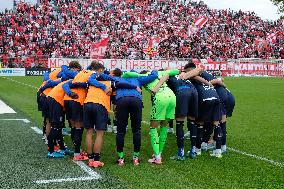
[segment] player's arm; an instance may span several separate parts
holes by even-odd
[[[107,74],[104,73],[100,74],[97,78],[97,80],[112,81],[116,82],[117,80],[118,82],[119,78],[112,76],[111,76]]]
[[[76,88],[80,87],[85,88],[87,87],[87,84],[86,83],[82,83],[76,82],[78,83],[72,83],[71,79],[70,81],[67,82],[62,85],[62,87],[65,93],[73,99],[77,99],[78,98],[78,94],[74,92],[71,91],[71,88]]]
[[[226,87],[222,79],[214,79],[209,82],[213,85],[218,85]]]
[[[120,89],[118,88],[123,89],[135,89],[139,92],[143,92],[142,91],[139,86],[134,85],[126,82],[111,82],[111,85],[112,89]]]
[[[68,66],[64,65],[62,65],[61,68],[61,79],[64,81],[69,79],[73,79],[78,73],[78,71],[70,69]]]
[[[153,70],[148,76],[144,76],[140,77],[137,78],[139,82],[139,83],[142,85],[140,86],[145,85],[152,82],[153,81],[158,78],[158,72],[157,70]]]
[[[120,77],[125,78],[134,78],[143,76],[147,76],[149,74],[140,74],[136,72],[127,72],[123,73],[124,74]]]
[[[181,72],[177,69],[172,69],[164,71],[170,76],[174,76],[179,74]]]
[[[201,83],[203,83],[211,87],[213,87],[213,86],[210,82],[199,76],[194,76],[193,79]]]
[[[111,88],[106,86],[105,84],[99,82],[99,80],[98,82],[96,78],[98,77],[98,74],[94,73],[89,77],[88,82],[88,84],[96,87],[101,89],[105,91],[106,94],[111,93],[112,89],[111,91]]]
[[[159,81],[154,88],[151,89],[151,90],[154,94],[158,92],[161,86],[169,79],[169,75],[165,74],[167,75],[162,76]]]
[[[49,76],[50,72],[46,72],[43,77],[43,81],[48,81],[50,79]]]
[[[181,73],[179,76],[180,78],[185,80],[193,77],[196,76],[200,75],[203,70],[204,69],[199,68],[195,68],[195,69],[189,71],[185,73]]]
[[[46,89],[52,87],[54,87],[60,83],[61,83],[61,80],[59,79],[57,80],[48,80],[46,84],[39,89],[40,93],[41,93]]]

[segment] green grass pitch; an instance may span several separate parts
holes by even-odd
[[[148,132],[148,124],[142,123],[142,150],[141,154],[142,162],[139,166],[135,167],[131,164],[132,142],[131,131],[128,131],[125,142],[126,164],[123,168],[116,165],[115,140],[114,134],[106,133],[102,155],[102,159],[105,163],[105,167],[94,170],[102,175],[102,180],[80,181],[46,184],[37,184],[33,182],[39,180],[87,176],[85,172],[67,157],[59,160],[51,160],[46,157],[47,151],[40,136],[29,127],[34,126],[41,127],[41,114],[37,111],[36,96],[36,89],[30,86],[38,87],[41,83],[42,77],[10,77],[12,79],[32,86],[16,83],[4,77],[0,77],[0,99],[13,108],[18,113],[0,115],[0,145],[1,152],[0,175],[0,188],[81,188],[85,187],[100,188],[154,188],[158,189],[169,188],[284,188],[284,148],[283,144],[284,134],[284,79],[278,78],[225,78],[225,82],[236,98],[236,107],[232,118],[228,122],[228,146],[246,153],[271,160],[272,163],[235,152],[231,150],[220,159],[211,158],[206,152],[195,160],[188,159],[183,162],[170,161],[170,156],[174,155],[176,151],[175,135],[169,135],[161,166],[150,165],[147,161],[151,156],[152,152]],[[150,97],[148,93],[144,92],[143,100],[144,104],[143,115],[143,121],[149,121]],[[28,118],[32,123],[26,123],[19,121],[5,121],[4,118]],[[65,137],[67,143],[71,148],[70,137]],[[280,166],[273,164],[273,162],[279,162]],[[189,142],[185,144],[188,151]]]

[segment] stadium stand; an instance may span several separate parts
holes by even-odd
[[[104,58],[121,59],[173,59],[190,57],[215,61],[222,61],[230,59],[247,58],[284,58],[284,49],[283,24],[281,20],[273,21],[264,21],[253,12],[211,9],[202,2],[174,0],[167,1],[161,0],[133,1],[101,0],[97,1],[87,0],[40,0],[38,4],[34,5],[19,1],[16,5],[14,11],[8,10],[0,14],[0,52],[3,65],[7,65],[12,57],[14,66],[21,67],[31,66],[30,64],[40,57],[90,58],[90,50],[92,43],[98,42],[106,35],[109,39],[107,48]],[[197,19],[206,19],[204,25],[197,25]],[[29,57],[24,62],[21,57]]]

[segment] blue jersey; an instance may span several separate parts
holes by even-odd
[[[141,88],[142,86],[152,82],[153,81],[158,78],[158,72],[155,70],[154,70],[147,76],[138,77],[130,78],[122,78],[118,77],[110,76],[106,74],[96,75],[97,74],[92,74],[91,78],[89,79],[89,83],[90,81],[96,85],[93,85],[104,90],[106,88],[103,83],[101,86],[96,80],[105,80],[114,81],[118,82],[131,84],[137,86]],[[116,100],[117,100],[122,97],[136,97],[142,100],[142,95],[135,89],[116,89]]]
[[[226,102],[228,97],[227,97],[229,92],[225,87],[220,85],[216,85],[215,88],[215,89],[217,92],[217,93],[222,101],[225,102]],[[216,79],[216,77],[209,73],[205,71],[201,73],[200,76],[205,79],[205,80],[210,81],[214,79]]]
[[[200,77],[204,78],[205,80],[210,81],[214,79],[215,79],[217,78],[208,72],[204,71],[200,74]]]
[[[194,85],[192,84],[190,80],[184,80],[179,78],[179,75],[175,75],[177,76],[173,76],[169,77],[168,81],[167,82],[168,87],[176,94],[177,93],[179,89],[186,88],[191,89],[195,89]]]
[[[198,92],[199,101],[213,100],[218,99],[219,101],[219,97],[216,90],[215,91],[214,87],[211,87],[200,82],[193,79],[192,82],[196,88]]]

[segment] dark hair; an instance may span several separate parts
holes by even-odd
[[[104,65],[100,63],[97,61],[92,61],[90,67],[90,69],[96,71],[100,69],[105,69]]]
[[[113,75],[113,76],[120,77],[121,77],[122,73],[122,71],[118,68],[116,68],[112,71]]]
[[[192,59],[189,59],[187,64],[184,66],[184,70],[188,69],[189,68],[196,68],[196,66],[193,62]]]
[[[139,73],[141,74],[145,74],[149,71],[146,70],[143,70]]]
[[[69,64],[69,68],[76,68],[80,70],[82,69],[82,68],[78,61],[71,61]]]

